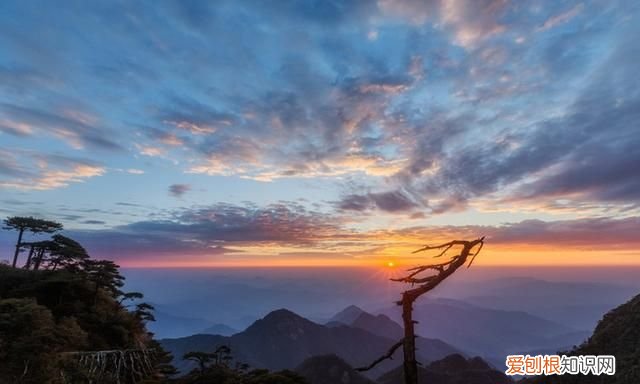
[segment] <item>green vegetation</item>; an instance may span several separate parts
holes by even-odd
[[[161,381],[164,374],[171,373],[170,358],[146,330],[145,322],[153,320],[152,306],[139,302],[131,307],[124,302],[142,299],[142,293],[123,293],[124,279],[115,263],[107,260],[92,260],[80,243],[60,234],[55,234],[49,240],[30,242],[24,240],[24,233],[52,233],[62,228],[61,224],[50,221],[31,218],[13,217],[5,220],[5,228],[19,231],[12,267],[0,265],[0,375],[0,383],[85,383],[90,378],[96,380],[97,372],[88,372],[80,357],[86,360],[96,351],[150,351],[152,369],[123,379],[125,372],[100,374],[99,382],[107,384],[113,382],[129,383],[144,380],[149,383]],[[28,250],[28,255],[22,266],[18,269],[20,252]]]
[[[18,231],[18,237],[15,248],[12,264],[13,267],[16,267],[19,254],[23,245],[28,244],[22,242],[23,237],[25,230],[34,234],[41,233],[52,233],[60,230],[63,228],[62,224],[56,222],[30,217],[20,217],[16,216],[5,219],[4,224],[5,224],[4,229],[14,230]]]
[[[153,307],[141,301],[143,293],[122,291],[125,278],[120,274],[118,265],[108,260],[94,260],[80,243],[57,232],[62,229],[62,225],[56,222],[29,217],[9,217],[4,222],[4,228],[19,231],[11,266],[0,264],[0,363],[0,383],[41,384],[74,384],[78,383],[127,384],[139,383],[216,384],[232,383],[237,384],[298,384],[306,382],[294,372],[285,371],[272,373],[266,370],[249,370],[248,365],[237,363],[231,367],[232,358],[228,347],[220,347],[212,353],[190,352],[184,357],[198,362],[199,368],[181,378],[171,378],[177,372],[170,362],[172,358],[146,329],[146,322],[154,321]],[[24,238],[26,234],[56,233],[46,240],[29,241]],[[25,252],[28,256],[21,261],[20,255]]]

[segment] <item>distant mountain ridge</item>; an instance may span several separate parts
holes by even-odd
[[[174,364],[184,373],[194,367],[180,358],[189,351],[211,351],[222,344],[230,346],[236,359],[247,363],[254,367],[266,368],[275,370],[295,368],[308,358],[321,355],[335,354],[353,367],[366,365],[387,351],[397,340],[380,336],[363,329],[347,326],[329,327],[315,323],[286,309],[281,309],[272,312],[254,323],[245,330],[229,337],[209,335],[195,335],[183,338],[161,340],[162,345],[174,355]],[[418,340],[419,354],[421,361],[437,359],[446,356],[456,349],[439,340],[422,339]],[[398,350],[395,362],[388,360],[368,375],[378,375],[394,367],[401,358]]]
[[[586,282],[567,282],[549,281],[531,278],[504,278],[484,283],[475,290],[470,290],[461,294],[461,300],[486,308],[511,311],[524,311],[549,320],[570,325],[574,328],[592,332],[601,316],[616,306],[626,302],[638,293],[636,287],[608,283]]]
[[[515,382],[502,372],[494,369],[488,365],[485,361],[478,357],[467,360],[462,356],[458,354],[454,354],[432,363],[426,366],[418,368],[418,378],[420,383],[447,384],[511,384]],[[399,367],[381,376],[377,381],[380,384],[398,384],[403,382],[404,375],[402,367]]]
[[[509,353],[517,353],[528,350],[553,348],[581,343],[589,334],[585,331],[579,332],[566,326],[520,311],[507,311],[483,308],[462,301],[447,299],[427,299],[415,306],[413,318],[419,322],[416,326],[416,332],[420,335],[426,337],[436,337],[473,355],[488,356],[504,356]],[[399,319],[400,315],[396,308],[389,308],[382,311],[392,319]]]
[[[403,328],[385,314],[373,315],[356,306],[352,305],[339,312],[327,324],[327,326],[334,327],[344,325],[365,330],[373,334],[396,341],[400,340],[404,335]],[[420,352],[420,356],[427,361],[433,361],[452,354],[465,354],[457,348],[437,338],[426,338],[419,335],[416,340],[417,347]],[[350,323],[343,323],[338,321],[350,321]]]
[[[380,314],[375,316],[366,312],[364,312],[353,321],[350,325],[353,327],[366,330],[374,334],[398,340],[402,338],[404,334],[403,328],[397,323],[384,314]]]
[[[329,322],[335,322],[342,323],[348,325],[353,323],[361,314],[365,313],[365,311],[359,307],[355,305],[350,305],[334,315],[330,318]]]

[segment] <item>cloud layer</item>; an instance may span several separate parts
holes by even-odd
[[[471,232],[491,233],[500,244],[526,234],[518,243],[540,238],[554,244],[554,232],[571,244],[594,234],[601,222],[626,232],[637,224],[640,207],[640,133],[639,20],[638,8],[625,1],[519,2],[500,0],[361,0],[261,3],[240,1],[143,3],[71,4],[63,9],[49,3],[35,8],[16,1],[6,5],[0,17],[0,187],[9,200],[43,204],[42,212],[56,212],[63,205],[71,210],[64,213],[79,229],[108,227],[101,235],[90,231],[82,235],[104,245],[127,244],[128,249],[223,254],[239,246],[245,252],[263,245],[341,249],[360,255],[369,247],[376,248],[388,229],[391,244],[415,225],[427,231],[448,231],[442,224],[467,212]],[[95,217],[87,217],[75,204],[90,202],[101,202]],[[20,213],[20,206],[4,205],[3,212]],[[450,234],[468,234],[459,225]],[[519,224],[496,225],[496,219]],[[609,237],[628,243],[613,232]]]
[[[361,259],[364,264],[390,257],[402,259],[411,257],[410,251],[426,244],[436,244],[454,239],[468,239],[486,235],[489,249],[525,249],[529,247],[541,247],[558,255],[567,254],[569,262],[580,263],[580,255],[574,255],[576,250],[597,251],[623,251],[637,248],[640,244],[637,233],[640,228],[640,220],[636,217],[617,219],[603,217],[547,222],[539,220],[529,220],[495,226],[449,226],[435,225],[383,230],[355,230],[349,226],[349,217],[338,217],[307,210],[296,203],[284,203],[263,207],[222,204],[194,207],[173,212],[163,218],[141,221],[110,229],[70,231],[72,235],[86,245],[96,256],[114,258],[125,264],[150,262],[168,258],[177,265],[196,261],[213,264],[233,260],[241,256],[253,258],[256,263],[289,256],[303,258],[305,254],[317,257],[336,257],[346,260]]]

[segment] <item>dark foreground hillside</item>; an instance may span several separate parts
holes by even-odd
[[[53,383],[85,383],[91,376],[84,366],[77,364],[81,354],[97,351],[152,351],[153,357],[148,364],[156,364],[164,362],[164,353],[145,328],[145,322],[153,317],[146,305],[130,307],[124,302],[128,295],[118,290],[122,282],[115,265],[104,263],[108,268],[91,268],[87,266],[55,270],[30,270],[0,265],[0,383],[42,384]],[[149,367],[136,378],[120,379],[121,384],[137,381],[146,376],[147,383],[161,382],[163,366]],[[115,383],[118,379],[107,370],[99,379],[102,384]]]

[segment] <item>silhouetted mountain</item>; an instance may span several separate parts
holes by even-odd
[[[366,330],[374,334],[396,340],[402,338],[404,333],[403,329],[399,324],[392,320],[386,315],[382,314],[375,316],[366,312],[362,312],[350,325],[353,327]]]
[[[348,325],[352,324],[361,314],[365,313],[365,311],[358,307],[354,305],[350,305],[332,317],[328,322],[335,322],[342,323]]]
[[[357,317],[350,323],[346,324],[352,327],[363,329],[376,335],[397,341],[403,337],[404,333],[403,329],[399,324],[383,314],[375,316],[355,306],[350,306],[333,317],[347,320],[357,314]],[[450,345],[439,339],[431,338],[424,338],[420,336],[416,339],[417,347],[423,359],[427,361],[433,361],[452,354],[462,353],[460,350]],[[345,324],[336,321],[331,321],[325,325],[332,327],[340,326]]]
[[[358,312],[359,314],[351,324],[346,324],[352,327],[363,329],[376,335],[396,341],[400,340],[404,335],[404,331],[401,326],[386,315],[381,315],[375,316],[355,306],[350,306],[345,309],[332,318],[348,319]],[[433,361],[455,353],[464,354],[457,348],[439,339],[427,338],[419,336],[416,340],[416,346],[420,352],[420,356],[426,361]],[[345,324],[335,321],[327,323],[327,326],[335,327]]]
[[[553,348],[565,345],[579,344],[584,339],[585,333],[577,333],[571,328],[519,311],[506,311],[487,309],[456,300],[432,299],[427,299],[415,306],[414,313],[414,319],[420,322],[416,326],[416,330],[419,335],[426,337],[435,337],[470,352],[475,355],[490,356],[504,356],[509,353],[519,353],[523,351],[542,348]],[[397,319],[401,316],[398,308],[391,308],[385,311],[392,319]]]
[[[224,324],[216,324],[214,325],[206,328],[199,333],[206,334],[208,334],[226,336],[230,336],[239,332],[239,331]]]
[[[468,360],[458,354],[454,354],[432,363],[425,367],[419,367],[419,383],[448,384],[511,384],[514,382],[510,378],[503,373],[492,368],[480,358],[476,357]],[[401,366],[383,375],[378,379],[378,383],[383,384],[395,384],[402,383],[404,378],[403,369]]]
[[[628,302],[607,313],[598,324],[592,336],[582,345],[571,351],[570,355],[612,355],[616,357],[616,371],[614,376],[604,375],[597,376],[591,375],[566,375],[556,376],[552,379],[554,384],[636,384],[640,382],[640,294]],[[549,382],[548,377],[537,377],[522,382],[529,384],[540,384]]]
[[[338,356],[332,354],[330,355],[316,356],[305,360],[301,365],[296,368],[296,372],[303,376],[308,380],[309,384],[374,384],[374,382],[368,379],[356,371],[347,363]]]
[[[244,331],[231,337],[231,345],[240,347],[250,358],[249,363],[255,366],[276,369],[294,368],[307,358],[319,355],[334,353],[347,361],[353,366],[359,366],[368,364],[370,360],[387,350],[393,341],[372,334],[364,330],[346,326],[331,328],[314,323],[288,310],[282,309],[270,313],[262,319],[257,321]]]
[[[272,312],[243,331],[229,337],[205,335],[196,335],[184,338],[161,340],[163,346],[172,352],[175,358],[175,365],[184,372],[194,366],[179,359],[188,351],[210,351],[223,344],[230,346],[238,361],[243,361],[255,367],[266,368],[276,370],[296,367],[306,359],[315,356],[330,354],[335,354],[354,367],[366,365],[386,352],[397,340],[376,335],[365,330],[348,326],[328,327],[314,323],[288,310],[282,309]],[[418,343],[420,360],[441,358],[456,349],[438,340],[419,339]],[[396,363],[389,361],[382,364],[369,374],[379,374],[392,368]],[[402,357],[399,350],[395,356],[397,361]]]

